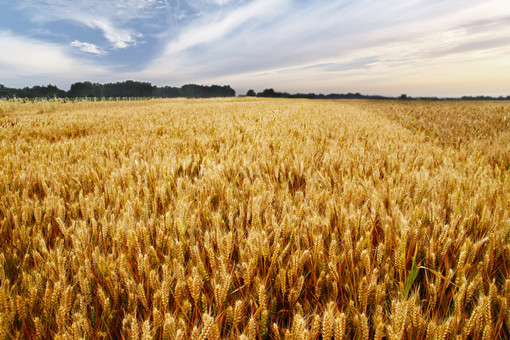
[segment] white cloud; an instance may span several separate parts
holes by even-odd
[[[149,19],[157,14],[161,9],[162,4],[161,1],[151,0],[117,0],[113,1],[93,0],[75,0],[71,1],[63,0],[19,0],[16,5],[18,9],[21,9],[33,22],[44,23],[61,21],[74,22],[84,25],[90,28],[102,30],[104,38],[111,43],[114,48],[124,48],[136,44],[137,38],[141,37],[141,33],[135,31],[129,21],[136,19]]]
[[[508,58],[501,51],[510,46],[509,6],[505,5],[507,0],[429,2],[418,0],[399,2],[393,0],[369,1],[319,1],[306,3],[284,0],[275,2],[253,1],[245,6],[203,16],[182,29],[180,34],[171,38],[164,53],[139,74],[163,80],[173,79],[178,82],[227,83],[242,89],[276,87],[283,91],[354,91],[396,95],[410,87],[418,93],[421,85],[423,93],[441,95],[445,90],[444,83],[465,90],[479,88],[475,81],[467,82],[470,73],[493,81],[491,88],[499,87],[504,90],[504,74],[510,74]],[[374,60],[361,66],[356,62],[369,57]],[[324,64],[329,67],[311,67]],[[484,71],[491,74],[483,77]],[[474,70],[477,64],[481,69]]]
[[[105,51],[103,50],[98,46],[94,44],[85,42],[81,42],[77,40],[75,40],[70,43],[70,46],[76,47],[80,49],[82,51],[89,53],[101,55],[105,54]]]
[[[84,60],[73,58],[67,47],[17,35],[9,31],[0,31],[0,50],[5,51],[9,51],[9,53],[0,53],[0,74],[2,74],[2,81],[7,82],[13,86],[25,86],[35,81],[68,84],[74,81],[93,78],[102,78],[108,72],[103,68]]]
[[[92,28],[98,28],[102,30],[105,38],[112,44],[114,48],[121,49],[125,48],[135,43],[135,37],[141,37],[141,34],[135,34],[127,29],[121,29],[116,27],[109,22],[102,20],[97,19],[93,19],[84,23]]]
[[[214,4],[221,6],[223,6],[232,2],[232,0],[210,0],[210,2],[212,2]]]
[[[263,17],[265,15],[273,15],[280,12],[284,5],[288,3],[288,0],[275,0],[271,1],[261,0],[256,0],[243,7],[237,8],[220,18],[213,18],[219,14],[208,15],[199,22],[195,22],[180,34],[178,38],[170,42],[167,47],[165,53],[169,54],[181,51],[192,47],[198,45],[206,43],[212,43],[223,38],[241,25],[251,19]]]
[[[32,21],[39,23],[69,21],[101,31],[107,42],[87,45],[76,39],[72,46],[91,53],[106,52],[111,48],[121,49],[138,44],[143,30],[138,25],[154,24],[150,31],[154,39],[162,21],[169,23],[166,32],[158,35],[162,49],[142,70],[128,73],[104,72],[110,79],[146,79],[160,85],[167,84],[177,85],[190,82],[230,84],[242,90],[253,87],[258,91],[270,86],[282,91],[353,92],[392,94],[408,91],[410,95],[422,93],[442,95],[446,85],[467,91],[469,85],[473,91],[483,84],[486,88],[507,90],[505,75],[510,73],[510,25],[510,7],[507,0],[467,0],[438,1],[410,0],[405,2],[394,0],[316,0],[312,1],[294,0],[113,0],[17,0],[18,8],[23,7]],[[72,55],[67,48],[56,46],[60,57]],[[161,10],[166,12],[160,22],[154,22]],[[468,81],[479,76],[480,82]],[[108,58],[115,58],[115,53],[111,53]],[[28,66],[34,61],[26,60]]]

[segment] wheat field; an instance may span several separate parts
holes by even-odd
[[[510,102],[337,101],[266,99],[224,99],[196,100],[180,99],[133,102],[44,102],[40,103],[0,102],[0,333],[3,338],[108,339],[494,339],[510,338]]]

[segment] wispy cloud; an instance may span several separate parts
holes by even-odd
[[[94,44],[85,42],[81,42],[77,40],[75,40],[70,43],[70,46],[76,47],[85,52],[94,54],[103,55],[105,54],[105,51],[103,50],[98,46]]]
[[[17,35],[9,31],[0,31],[0,50],[5,51],[9,51],[9,53],[0,53],[0,72],[2,75],[2,82],[6,82],[15,86],[27,86],[27,78],[34,82],[39,82],[43,83],[48,82],[60,82],[67,85],[76,80],[89,79],[89,77],[104,78],[108,71],[102,67],[84,60],[76,59],[67,48],[60,45],[46,42]]]
[[[193,23],[180,33],[178,37],[170,42],[165,50],[165,54],[170,54],[185,50],[201,44],[213,44],[244,24],[251,19],[258,18],[268,15],[275,11],[280,12],[282,8],[288,1],[286,0],[275,0],[271,1],[261,0],[257,0],[226,13],[214,13],[214,16],[204,16],[203,19]],[[229,1],[213,1],[221,5]]]
[[[422,84],[434,91],[444,80],[439,75],[455,63],[458,72],[469,72],[475,63],[508,68],[497,50],[507,48],[510,28],[506,23],[510,10],[503,0],[490,0],[482,3],[474,0],[429,2],[420,0],[401,2],[391,0],[371,1],[306,1],[282,1],[272,2],[252,1],[219,13],[207,14],[183,27],[178,35],[171,37],[164,53],[141,73],[163,80],[172,79],[176,81],[223,82],[231,83],[242,91],[251,87],[277,87],[289,91],[339,91],[355,87],[363,93],[363,88],[379,93],[395,94],[408,88],[416,89]],[[476,29],[469,29],[474,22],[478,22]],[[457,86],[465,88],[465,84],[459,82]],[[386,82],[392,86],[382,86]],[[430,74],[437,76],[435,81]],[[379,86],[378,91],[372,84]]]
[[[91,19],[83,22],[87,25],[92,28],[97,28],[103,31],[104,36],[112,45],[115,48],[121,49],[126,48],[136,42],[136,37],[140,37],[143,36],[139,33],[135,33],[128,29],[124,29],[117,27],[113,24],[107,20],[101,19]]]
[[[132,20],[139,19],[148,19],[157,14],[157,11],[161,9],[162,2],[155,0],[130,0],[114,1],[92,0],[76,0],[72,1],[62,0],[19,0],[16,5],[18,9],[22,10],[28,16],[30,20],[40,23],[45,23],[61,21],[68,22],[74,22],[93,29],[98,29],[102,31],[104,38],[108,40],[114,48],[125,48],[136,43],[137,39],[143,35],[135,30],[129,24]]]
[[[160,85],[169,84],[177,85],[190,82],[231,84],[241,92],[252,87],[259,91],[268,86],[291,92],[331,92],[352,91],[395,95],[402,91],[426,94],[440,90],[447,96],[446,90],[478,91],[482,83],[487,88],[508,91],[506,74],[510,73],[510,25],[510,7],[507,0],[453,0],[449,1],[347,0],[124,0],[18,0],[14,2],[0,0],[5,8],[16,8],[35,26],[15,34],[17,42],[29,50],[29,45],[43,46],[42,39],[47,39],[58,53],[55,58],[65,57],[68,63],[80,64],[83,58],[96,61],[88,66],[103,65],[101,70],[109,80],[136,79],[148,80]],[[37,28],[48,30],[55,34],[34,35],[42,40],[21,39]],[[0,68],[5,68],[1,62],[22,65],[5,53],[0,58]],[[64,37],[57,37],[58,28],[63,26],[76,28]],[[30,68],[33,62],[20,57]],[[77,48],[86,53],[73,53]]]

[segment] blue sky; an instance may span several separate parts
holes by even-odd
[[[252,88],[258,91],[271,87],[279,91],[298,92],[360,92],[366,94],[397,95],[401,94],[450,96],[483,94],[488,95],[510,95],[510,0],[430,0],[426,1],[366,0],[355,1],[310,0],[14,0],[0,0],[0,83],[12,87],[54,84],[66,90],[75,81],[113,82],[130,79],[150,82],[154,84],[180,86],[187,83],[212,84],[230,84],[241,94]]]

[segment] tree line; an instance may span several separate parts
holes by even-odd
[[[72,84],[69,91],[65,91],[60,89],[54,85],[26,87],[21,89],[11,88],[6,87],[0,83],[0,97],[37,98],[49,98],[104,97],[146,97],[169,98],[185,97],[192,98],[231,97],[235,96],[237,92],[228,85],[224,86],[216,85],[209,86],[193,84],[189,84],[178,87],[173,87],[169,86],[159,87],[147,82],[143,82],[128,80],[128,81],[112,83],[93,83],[88,81],[82,82],[77,82]]]
[[[0,83],[0,98],[60,98],[111,97],[139,97],[172,98],[184,97],[191,98],[234,97],[237,92],[229,85],[215,85],[209,86],[193,84],[187,84],[180,87],[165,86],[159,87],[147,82],[128,80],[123,82],[101,84],[88,81],[72,83],[69,91],[63,90],[54,85],[26,87],[19,89],[6,87]],[[411,97],[404,94],[398,97],[393,97],[377,95],[365,95],[358,93],[348,93],[344,94],[334,93],[327,94],[301,93],[292,94],[285,92],[278,92],[271,88],[269,88],[257,93],[252,88],[246,93],[246,97],[289,98],[328,99],[389,99],[412,100],[510,100],[510,96],[493,97],[489,96],[465,96],[458,98],[420,97]]]
[[[285,92],[278,92],[271,88],[269,88],[257,93],[252,89],[248,90],[245,96],[248,97],[277,98],[295,98],[318,99],[381,99],[396,100],[394,99],[403,100],[510,100],[510,95],[505,97],[503,96],[496,97],[486,96],[463,96],[459,98],[426,97],[413,97],[403,94],[397,97],[374,95],[365,95],[358,93],[348,93],[344,94],[334,93],[327,94],[305,93],[300,93],[292,94]]]

